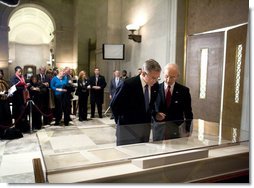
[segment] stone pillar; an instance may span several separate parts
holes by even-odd
[[[177,26],[177,0],[170,0],[172,1],[168,1],[168,6],[167,17],[169,18],[167,27],[168,31],[167,38],[168,38],[167,47],[167,51],[168,51],[166,59],[166,64],[169,63],[176,63],[176,44]]]
[[[9,30],[10,30],[8,26],[6,26],[0,25],[0,69],[3,69],[5,74],[5,78],[8,79],[8,63],[9,55],[8,38],[8,34]]]

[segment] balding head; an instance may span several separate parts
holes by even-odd
[[[119,70],[115,70],[114,73],[114,77],[120,77],[120,71]]]
[[[172,64],[170,63],[166,65],[164,69],[164,80],[167,84],[171,85],[178,79],[179,75],[179,69],[177,64]]]
[[[39,69],[40,74],[45,74],[46,72],[46,67],[45,66],[41,66]]]

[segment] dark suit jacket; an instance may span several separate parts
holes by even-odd
[[[103,104],[104,100],[104,88],[105,88],[107,84],[105,80],[104,76],[100,75],[99,74],[97,86],[99,86],[102,88],[97,90],[96,89],[92,89],[93,86],[96,86],[96,79],[95,75],[93,76],[91,76],[89,80],[91,86],[90,97],[91,103],[96,102],[102,104]]]
[[[41,85],[41,88],[42,86],[44,92],[41,92],[41,93],[40,97],[43,102],[42,103],[43,109],[42,109],[45,113],[45,110],[47,110],[46,108],[48,107],[49,101],[48,103],[49,99],[49,87],[47,87],[41,83],[48,83],[50,86],[50,79],[46,74],[45,77],[44,81],[42,81],[42,78],[40,74],[35,75],[37,76],[38,81]]]
[[[87,87],[88,87],[89,84],[90,86],[89,79],[85,79],[84,82],[82,79],[78,79],[78,84],[77,89],[75,95],[81,96],[79,95],[87,96],[89,95],[89,91]]]
[[[110,95],[113,97],[116,91],[116,88],[120,86],[123,81],[119,78],[119,82],[117,86],[116,85],[115,78],[113,78],[110,83]]]
[[[151,125],[151,118],[153,113],[155,109],[154,103],[156,99],[158,92],[158,83],[154,85],[151,89],[151,98],[148,111],[146,112],[144,95],[142,86],[140,76],[136,76],[126,80],[118,87],[114,96],[111,101],[110,106],[117,124],[117,130],[116,134],[117,138],[117,145],[131,144],[135,143],[148,142],[150,133]]]
[[[190,129],[190,125],[193,118],[193,116],[191,104],[191,96],[188,88],[178,83],[175,83],[173,93],[171,98],[171,102],[169,108],[167,108],[165,98],[164,82],[160,84],[159,89],[160,87],[158,96],[156,100],[156,111],[158,112],[162,112],[166,114],[166,121],[174,121],[179,122],[180,125],[185,119],[186,121],[186,130],[189,131]]]
[[[38,82],[46,83],[47,81],[49,85],[50,83],[50,78],[46,75],[45,74],[45,78],[43,82],[42,82],[42,78],[40,74],[35,75],[37,76]]]

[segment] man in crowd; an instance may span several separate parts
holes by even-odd
[[[50,79],[46,74],[46,68],[45,66],[41,66],[39,69],[39,74],[37,74],[37,78],[38,82],[44,86],[45,90],[40,96],[41,104],[41,108],[40,110],[44,113],[43,120],[43,124],[46,125],[50,123],[50,118],[44,114],[49,114],[49,87]]]
[[[97,105],[98,115],[99,113],[99,118],[102,118],[102,105],[104,102],[104,88],[105,88],[107,84],[105,80],[104,76],[100,75],[100,69],[96,67],[94,70],[94,75],[90,77],[90,80],[89,80],[91,88],[90,92],[91,112],[91,118],[94,118],[95,116],[95,104]]]
[[[122,81],[120,77],[120,72],[119,70],[115,70],[114,72],[114,76],[110,83],[110,99],[111,101],[116,91],[116,88],[120,85]],[[112,113],[111,119],[114,119],[114,117]]]
[[[127,72],[128,71],[124,70],[123,69],[121,79],[125,80],[126,79],[128,78],[127,73]]]

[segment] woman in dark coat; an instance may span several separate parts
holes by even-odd
[[[41,84],[41,82],[38,82],[38,78],[36,76],[32,76],[30,79],[30,84],[28,87],[28,88],[30,95],[31,100],[35,103],[34,104],[32,107],[32,128],[35,129],[41,129],[42,123],[42,115],[40,111],[42,110],[43,102],[45,101],[41,100],[44,93],[45,94],[47,91],[47,89],[45,85]]]
[[[24,77],[22,74],[22,69],[20,66],[16,66],[18,67],[15,67],[15,75],[11,77],[10,81],[11,85],[11,86],[15,85],[17,90],[13,93],[12,100],[13,109],[12,107],[13,115],[13,116],[15,120],[15,127],[20,130],[20,131],[25,132],[29,131],[29,126],[26,115],[27,115],[25,111],[26,107],[26,102],[24,96],[24,91],[26,91],[28,86],[25,81]]]
[[[87,87],[88,87],[89,83],[89,81],[86,75],[86,73],[85,71],[81,71],[79,74],[78,83],[77,92],[76,90],[76,95],[78,95],[79,114],[79,121],[82,121],[87,120],[87,109],[88,101],[89,91]]]
[[[11,126],[12,122],[12,119],[11,114],[9,101],[7,97],[8,90],[9,88],[9,84],[4,79],[4,75],[3,70],[0,70],[0,115],[0,125]]]

